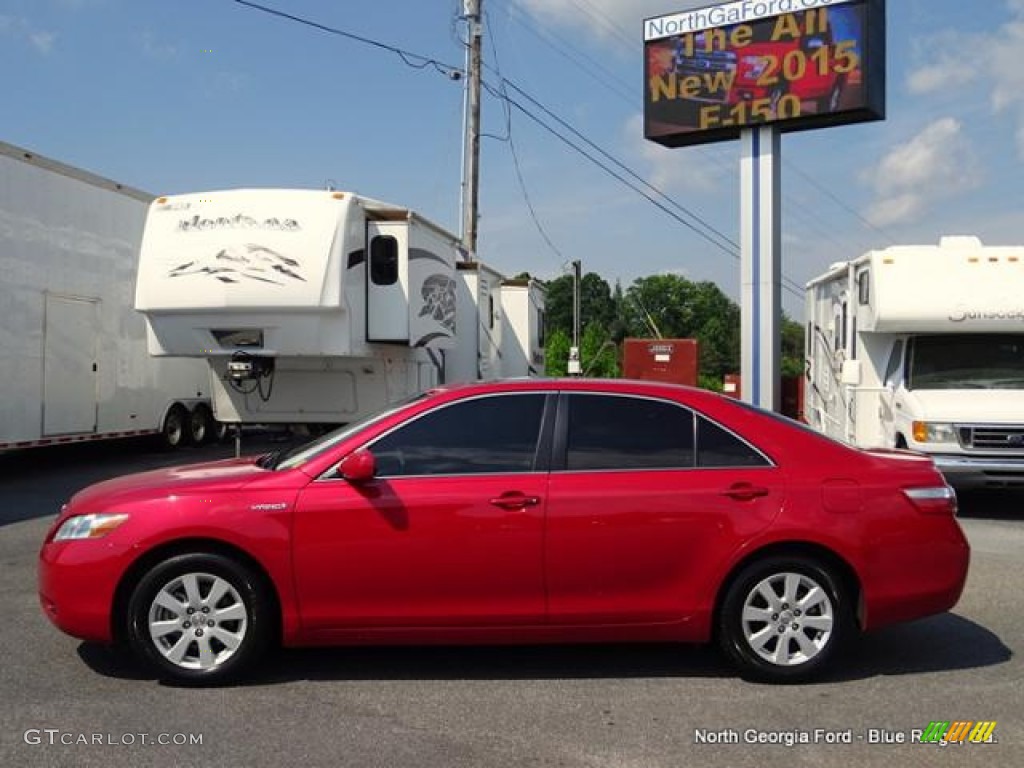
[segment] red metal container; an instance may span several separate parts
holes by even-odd
[[[699,351],[698,342],[694,339],[624,339],[623,372],[625,378],[658,381],[693,386],[697,386]]]

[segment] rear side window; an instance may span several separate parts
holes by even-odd
[[[738,437],[716,424],[702,417],[698,417],[697,448],[698,466],[704,468],[767,466],[769,463],[764,456]]]
[[[377,461],[377,475],[383,477],[528,472],[534,469],[545,399],[545,394],[508,394],[463,401],[428,413],[386,435],[369,446]]]
[[[692,468],[694,464],[694,413],[684,407],[653,399],[613,396],[576,394],[569,397],[568,429],[566,451],[566,468],[571,471],[588,470],[616,470]]]

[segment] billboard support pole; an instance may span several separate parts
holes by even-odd
[[[779,130],[773,125],[745,128],[741,133],[741,330],[741,387],[743,400],[769,410],[780,411],[781,305],[781,142]]]

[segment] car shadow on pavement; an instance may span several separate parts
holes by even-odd
[[[264,686],[298,681],[407,680],[489,680],[735,677],[735,673],[712,646],[660,644],[501,646],[460,647],[446,646],[414,646],[287,649],[272,654],[237,686]],[[837,670],[819,680],[823,684],[891,675],[905,675],[993,666],[1009,661],[1014,653],[991,631],[952,613],[866,634],[851,649]],[[96,674],[120,679],[151,680],[155,677],[126,652],[82,642],[77,653]]]
[[[863,635],[851,650],[847,663],[833,675],[835,680],[858,679],[877,676],[902,675],[981,668],[1006,663],[1013,657],[1014,653],[996,634],[976,623],[953,613],[946,613],[909,623],[896,625]]]

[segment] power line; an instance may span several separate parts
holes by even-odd
[[[706,222],[703,218],[689,210],[643,179],[640,175],[612,156],[523,90],[499,74],[501,86],[497,88],[485,82],[483,86],[492,95],[518,110],[611,176],[639,194],[665,213],[720,250],[739,261],[738,245]],[[463,69],[401,48],[246,0],[233,0],[236,4],[331,34],[393,53],[406,65],[416,69],[432,68],[453,79],[463,76]],[[701,225],[703,229],[672,210],[663,203],[556,130],[517,101],[508,95],[507,87],[512,88],[577,137],[639,182]],[[522,188],[526,192],[517,155],[513,151],[513,159]],[[802,297],[802,293],[784,282],[782,288]],[[532,203],[527,203],[535,222],[542,231]],[[545,238],[555,252],[560,252],[544,233]]]
[[[291,14],[247,0],[230,0],[240,5],[321,31],[390,52],[398,56],[404,64],[415,69],[424,69],[431,67],[451,79],[460,79],[464,74],[463,68],[441,62],[436,59],[337,28],[325,25],[306,18]]]

